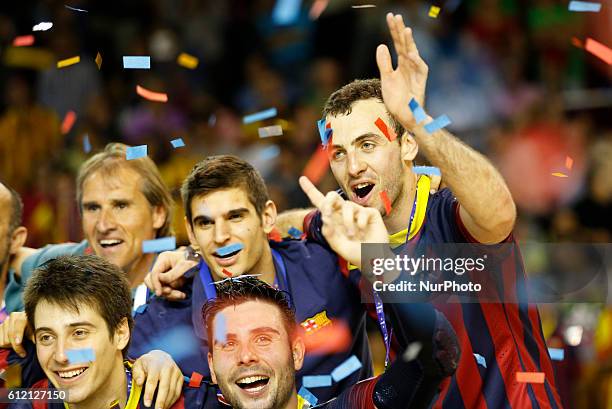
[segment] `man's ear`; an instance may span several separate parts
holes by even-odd
[[[129,342],[130,338],[130,331],[127,318],[123,318],[117,327],[114,334],[117,345],[116,346],[119,351],[125,349]]]
[[[275,226],[276,219],[277,215],[277,211],[275,203],[271,200],[268,200],[266,203],[261,215],[262,221],[263,231],[267,234],[271,232]]]
[[[207,355],[208,364],[210,372],[211,378],[213,384],[217,384],[217,381],[213,363],[212,353],[209,351]]]
[[[418,145],[414,137],[409,131],[405,131],[401,138],[401,154],[402,160],[406,165],[406,162],[412,162],[416,157],[418,153]]]
[[[160,229],[164,224],[166,220],[170,216],[167,210],[161,206],[155,206],[154,205],[152,214],[153,222],[153,228],[158,229]]]
[[[15,229],[11,235],[10,242],[10,247],[9,254],[12,255],[16,254],[21,247],[25,244],[27,237],[27,228],[23,226],[19,226],[19,227]]]
[[[297,335],[292,343],[292,355],[296,371],[301,369],[303,365],[305,353],[305,345],[302,337]]]

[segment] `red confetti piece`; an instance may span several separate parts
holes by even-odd
[[[329,2],[329,0],[315,0],[312,5],[310,10],[309,15],[312,20],[314,20],[318,19],[327,6]]]
[[[201,384],[203,379],[203,375],[199,374],[200,373],[193,371],[195,372],[192,372],[188,386],[194,388],[199,388]]]
[[[225,269],[222,269],[222,273],[228,277],[233,277],[233,274],[229,271]]]
[[[551,173],[552,177],[553,176],[564,178],[567,178],[568,176],[564,174],[559,172],[554,172],[556,173]]]
[[[66,114],[62,122],[61,127],[61,134],[65,134],[69,133],[73,126],[76,120],[76,113],[71,110],[66,113]]]
[[[375,122],[375,124],[379,129],[385,136],[389,141],[392,141],[396,138],[395,133],[392,134],[394,135],[391,135],[387,126],[384,121],[380,118],[376,118],[378,119]]]
[[[545,380],[545,373],[541,372],[516,372],[516,380],[517,382],[526,383],[532,383],[543,384]]]
[[[20,36],[16,37],[13,41],[13,46],[17,47],[26,46],[30,46],[34,44],[35,39],[33,35],[23,35],[25,36]]]
[[[569,170],[571,170],[574,162],[572,158],[568,156],[567,155],[565,162],[565,167]]]
[[[137,84],[136,89],[137,94],[148,100],[156,102],[166,102],[168,101],[168,97],[166,93],[162,93],[151,91],[145,88],[138,85]]]
[[[277,242],[281,242],[282,240],[282,236],[280,231],[275,227],[274,227],[272,231],[269,233],[268,234],[268,239]]]
[[[380,194],[381,200],[382,200],[385,207],[385,211],[388,216],[390,214],[392,209],[390,199],[389,199],[386,191],[382,191]]]
[[[588,37],[585,44],[585,49],[592,54],[599,58],[605,62],[610,65],[612,64],[612,49],[603,44],[596,41]]]
[[[572,37],[571,41],[572,45],[573,45],[579,48],[583,48],[583,46],[582,41],[575,37]]]
[[[316,184],[324,177],[328,170],[329,166],[329,162],[328,155],[326,151],[324,146],[319,145],[314,153],[306,165],[302,174],[307,177],[311,180],[313,184]],[[329,140],[326,146],[330,144]]]

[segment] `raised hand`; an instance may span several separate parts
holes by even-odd
[[[322,233],[334,251],[350,263],[361,268],[361,243],[388,243],[388,234],[380,212],[374,208],[368,208],[360,206],[353,202],[342,199],[337,192],[330,192],[325,196],[317,189],[307,177],[301,176],[299,182],[301,187],[315,207],[321,211],[323,224]]]
[[[420,57],[412,35],[412,31],[409,27],[405,27],[402,16],[388,13],[386,17],[389,29],[398,57],[398,68],[393,69],[390,53],[386,45],[379,45],[376,52],[376,60],[379,67],[383,99],[389,112],[406,127],[416,124],[408,105],[410,99],[414,97],[419,104],[424,107],[425,90],[428,73],[428,66]]]

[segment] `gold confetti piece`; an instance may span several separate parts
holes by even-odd
[[[98,68],[99,71],[101,68],[102,61],[102,57],[100,53],[98,52],[97,51],[97,55],[95,59],[96,64]]]
[[[194,69],[198,66],[199,62],[198,58],[189,54],[183,52],[179,55],[177,59],[177,63],[182,66],[189,69]]]
[[[440,7],[434,6],[432,5],[430,8],[429,13],[429,17],[433,18],[437,18],[438,15],[440,11]]]
[[[62,60],[61,60],[57,62],[57,68],[62,68],[79,63],[80,61],[80,56],[77,56]]]
[[[558,177],[567,178],[568,176],[564,174],[559,172],[555,172],[550,175]]]
[[[164,93],[154,92],[147,89],[138,85],[137,84],[136,91],[137,93],[144,98],[155,102],[167,102],[168,98],[167,94]]]
[[[568,156],[567,155],[565,162],[565,167],[569,170],[571,170],[574,162],[572,158]]]
[[[526,383],[534,383],[543,384],[545,380],[545,373],[541,372],[516,372],[516,380],[517,382]]]

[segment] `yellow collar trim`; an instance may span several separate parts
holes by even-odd
[[[297,396],[298,400],[297,405],[297,409],[305,409],[310,407],[310,406],[309,402],[305,400],[302,396],[299,395]]]
[[[389,242],[393,248],[405,243],[407,240],[411,240],[420,230],[424,222],[428,203],[431,181],[429,177],[425,175],[421,175],[417,182],[417,187],[416,194],[417,196],[415,213],[408,235],[408,228],[402,230],[393,234],[389,235]]]

